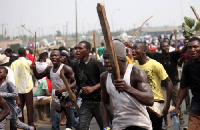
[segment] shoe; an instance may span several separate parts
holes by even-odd
[[[60,126],[62,126],[66,125],[66,123],[60,122]]]
[[[64,130],[73,130],[71,128],[67,128]]]
[[[166,126],[165,124],[163,127],[162,125],[162,130],[166,130],[171,126],[169,125]]]

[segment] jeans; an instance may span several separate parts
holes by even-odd
[[[74,112],[73,107],[70,107],[70,108],[66,106],[67,107],[63,107],[61,108],[64,112],[67,119],[66,128],[72,128],[72,126],[77,130],[79,130],[78,126],[79,122],[78,121],[74,116]],[[60,125],[61,117],[61,113],[57,112],[54,108],[52,104],[51,103],[51,108],[50,112],[51,114],[52,130],[60,130],[60,126],[58,125]],[[72,106],[72,105],[71,101],[68,101],[65,103],[69,105],[67,106]]]
[[[96,120],[100,128],[100,130],[104,129],[103,128],[103,125],[101,116],[100,107],[100,102],[99,104],[87,103],[82,102],[79,112],[79,120],[80,130],[88,130],[89,128],[90,123],[93,117],[95,117]]]
[[[12,118],[14,119],[10,119],[10,120],[16,128],[22,129],[25,130],[33,130],[33,127],[26,124],[22,122],[17,118],[16,119]],[[0,130],[5,130],[5,127],[4,129],[6,122],[7,119],[5,119],[1,122],[0,123]],[[10,130],[12,130],[13,127],[10,127]]]

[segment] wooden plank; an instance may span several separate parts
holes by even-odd
[[[60,76],[64,83],[66,87],[69,94],[69,98],[74,100],[75,102],[72,102],[75,107],[75,108],[77,112],[78,114],[79,112],[79,107],[76,102],[76,99],[74,99],[74,97],[70,87],[68,83],[66,78],[65,77],[64,73],[62,72],[61,71]]]
[[[174,29],[174,33],[175,41],[175,49],[177,49],[177,31],[178,30]]]
[[[192,6],[190,6],[194,13],[198,21],[199,19],[200,21],[200,18],[196,11],[196,9]]]
[[[110,30],[109,24],[107,19],[105,9],[102,3],[98,3],[97,6],[97,11],[99,18],[102,29],[102,30],[106,44],[106,48],[108,52],[110,60],[112,67],[112,73],[114,77],[114,79],[120,79],[120,74],[119,67],[115,51],[114,50],[113,44],[112,37]]]
[[[93,39],[94,45],[96,56],[96,60],[98,60],[97,54],[96,41],[96,37],[95,30],[93,30]]]

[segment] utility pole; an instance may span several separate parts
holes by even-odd
[[[66,22],[66,43],[67,45],[68,35],[68,23],[70,22]]]
[[[77,0],[75,0],[75,11],[76,15],[75,13],[76,17],[76,46],[78,42],[78,32],[77,19]]]
[[[2,26],[2,40],[4,40],[4,30],[3,29],[4,25],[8,25],[6,24],[1,24],[0,26]]]

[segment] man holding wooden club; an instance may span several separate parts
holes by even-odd
[[[72,71],[71,67],[68,66],[61,63],[60,60],[60,54],[59,50],[53,50],[51,53],[50,58],[53,64],[53,66],[48,66],[42,73],[38,73],[36,70],[36,66],[34,62],[32,65],[32,68],[35,76],[37,79],[41,79],[43,77],[50,77],[52,84],[52,92],[55,91],[55,93],[59,94],[63,99],[64,95],[63,92],[66,92],[67,90],[66,86],[63,81],[60,77],[60,74],[63,73],[70,83],[70,87],[71,89],[75,88],[76,84],[76,80],[75,80],[73,71]],[[70,101],[69,97],[65,97],[62,101],[62,102],[60,101],[61,110],[64,110],[67,120],[66,127],[69,130],[71,130],[72,125],[76,130],[80,129],[78,127],[78,121],[75,119],[71,101]],[[57,112],[54,108],[57,106],[52,105],[53,103],[51,105],[51,112],[52,130],[60,130],[60,126],[59,128],[60,123],[61,113]]]
[[[116,53],[118,63],[120,72],[120,79],[114,80],[112,72],[112,66],[110,61],[108,52],[105,47],[103,55],[104,61],[104,65],[108,70],[101,75],[101,82],[100,80],[102,91],[101,108],[103,123],[105,129],[109,130],[109,119],[110,115],[109,106],[111,101],[113,108],[114,114],[114,118],[112,122],[113,130],[147,130],[145,129],[152,130],[152,125],[148,113],[146,109],[146,105],[152,106],[154,101],[152,92],[148,82],[146,74],[140,69],[132,64],[126,64],[126,51],[125,47],[122,42],[114,39],[113,43],[114,49]]]

